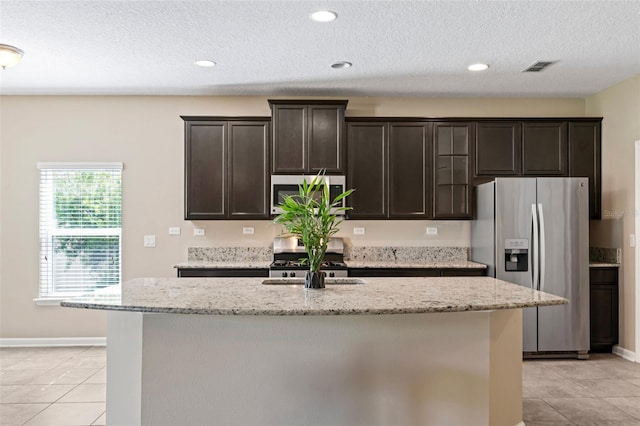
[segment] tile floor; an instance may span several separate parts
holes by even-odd
[[[42,425],[51,426],[66,425],[105,425],[105,415],[106,351],[104,347],[65,347],[61,348],[0,348],[0,425]],[[603,425],[640,426],[640,365],[609,354],[594,354],[589,361],[563,360],[547,360],[525,361],[523,368],[523,408],[524,420],[527,426],[553,425],[558,426],[571,425],[598,426]]]
[[[50,347],[48,348],[0,348],[0,425],[44,425],[48,426],[95,425],[105,425],[106,365],[106,347]]]
[[[592,354],[591,359],[586,361],[568,360],[544,360],[526,361],[523,365],[523,417],[527,426],[555,425],[553,426],[578,425],[588,426],[613,425],[624,426],[631,425],[640,426],[640,364],[630,362],[612,354]]]

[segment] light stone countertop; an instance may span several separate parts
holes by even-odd
[[[462,260],[420,261],[351,261],[349,260],[344,262],[351,268],[404,268],[408,269],[415,268],[429,268],[486,269],[486,265],[470,261]],[[182,269],[220,269],[224,268],[233,269],[268,269],[272,261],[252,261],[236,262],[214,261],[189,261],[176,264],[173,268]]]
[[[414,261],[356,261],[348,260],[344,262],[351,268],[387,268],[391,269],[398,268],[404,268],[408,269],[415,268],[433,268],[480,269],[486,269],[487,265],[479,263],[465,260]]]
[[[604,262],[590,261],[589,266],[589,267],[594,268],[614,267],[618,267],[621,266],[617,263],[610,263]]]
[[[181,269],[225,269],[223,268],[232,269],[268,269],[273,260],[263,261],[248,261],[235,262],[217,261],[191,261],[179,263],[173,266],[174,268]]]
[[[319,290],[304,289],[303,285],[262,285],[263,278],[141,278],[123,282],[121,296],[116,289],[103,289],[86,296],[63,301],[61,306],[77,308],[162,313],[222,315],[276,315],[280,316],[317,315],[399,314],[441,312],[479,311],[563,304],[567,303],[566,299],[488,277],[454,277],[412,278],[365,278],[365,284],[331,285]]]

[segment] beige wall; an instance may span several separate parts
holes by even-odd
[[[118,97],[10,96],[1,98],[0,133],[0,177],[2,185],[0,209],[1,240],[0,281],[0,338],[76,337],[105,336],[104,312],[37,306],[31,300],[38,295],[38,161],[124,161],[123,182],[123,279],[148,276],[175,276],[172,264],[185,261],[188,246],[225,246],[240,245],[267,246],[279,231],[268,221],[244,222],[192,222],[183,220],[183,123],[179,115],[270,115],[266,97]],[[369,98],[350,98],[347,115],[356,116],[584,116],[585,106],[583,99],[481,99]],[[354,245],[447,245],[466,246],[470,243],[468,222],[384,221],[358,222],[345,223],[343,233]],[[142,248],[144,234],[156,234],[157,248]],[[439,226],[440,234],[435,237],[424,236],[427,224]],[[352,237],[352,226],[366,226],[366,236]],[[168,236],[169,226],[181,226],[182,236]],[[254,236],[242,236],[242,226],[255,226]],[[206,228],[206,237],[193,237],[195,226]]]
[[[634,190],[635,186],[634,141],[640,140],[640,74],[586,99],[586,111],[588,115],[603,116],[602,139],[602,202],[603,220],[591,223],[591,245],[597,246],[623,249],[622,264],[620,272],[621,279],[620,300],[620,346],[635,352],[635,249],[629,246],[629,235],[635,232],[635,202]]]

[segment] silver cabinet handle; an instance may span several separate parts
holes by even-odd
[[[540,235],[539,242],[540,250],[539,248],[540,256],[540,265],[539,269],[540,279],[539,290],[544,291],[545,261],[545,232],[543,208],[543,204],[538,204],[539,215],[540,227]]]
[[[539,268],[538,270],[539,256],[538,252],[539,244],[538,239],[539,235],[538,228],[538,216],[536,207],[535,203],[531,205],[532,213],[532,229],[533,233],[532,238],[532,244],[531,251],[533,256],[532,271],[532,289],[539,289],[538,282],[539,275],[538,277]]]

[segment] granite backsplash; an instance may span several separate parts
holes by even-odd
[[[589,247],[589,260],[593,262],[613,263],[620,264],[622,256],[622,250],[620,249],[613,248],[593,247]]]
[[[372,247],[362,246],[360,247],[345,247],[345,261],[398,262],[417,262],[460,261],[467,261],[469,248],[465,247]]]
[[[366,246],[350,247],[346,246],[344,254],[345,261],[394,262],[413,262],[468,261],[469,247],[390,247]],[[233,263],[263,261],[273,261],[273,251],[271,247],[188,247],[188,262],[226,262]]]
[[[271,247],[188,247],[188,262],[223,262],[236,263],[262,261],[267,261],[269,262],[273,260],[273,251]]]

